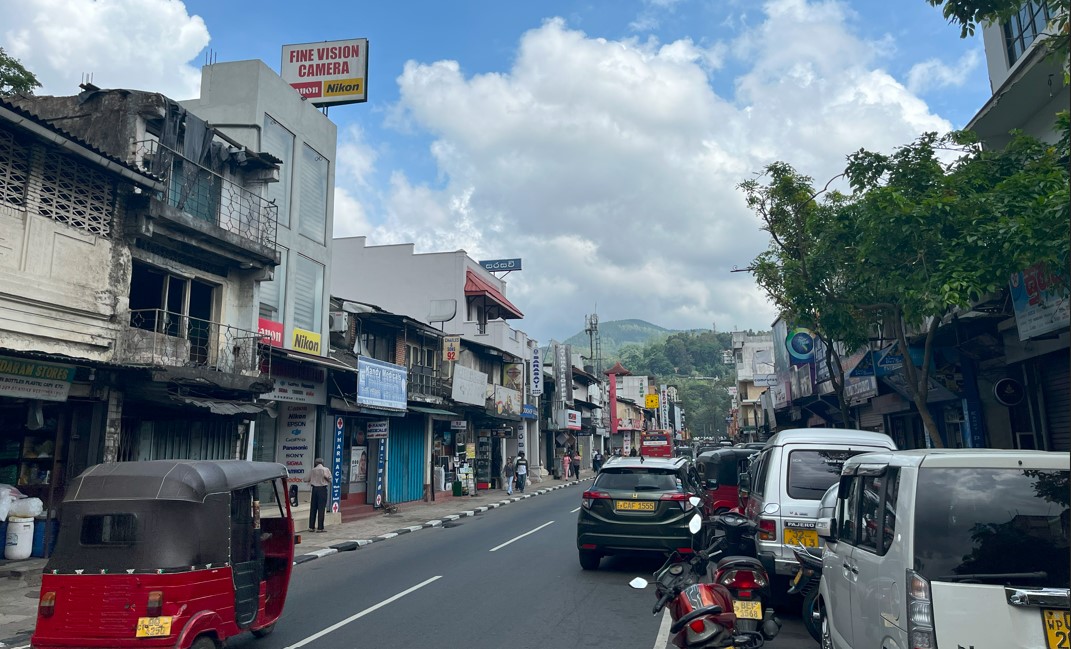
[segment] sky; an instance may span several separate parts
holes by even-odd
[[[43,84],[38,94],[75,95],[85,74],[99,87],[149,89],[180,100],[198,96],[202,64],[259,58],[278,72],[282,45],[367,37],[369,44],[368,102],[330,108],[329,116],[338,126],[333,235],[367,237],[369,245],[413,242],[417,252],[464,250],[474,259],[522,258],[523,270],[505,276],[507,296],[526,316],[512,324],[543,344],[582,331],[586,314],[597,313],[600,321],[639,318],[670,329],[769,330],[777,312],[744,268],[769,244],[738,186],[775,161],[787,162],[822,185],[843,170],[847,155],[861,148],[889,152],[926,132],[963,128],[991,94],[980,36],[964,40],[927,0],[611,0],[516,2],[502,0],[281,2],[274,0],[21,0],[0,4],[0,46],[34,72]]]

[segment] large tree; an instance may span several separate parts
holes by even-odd
[[[927,134],[890,155],[862,150],[851,155],[845,172],[852,194],[814,192],[808,179],[781,162],[766,168],[771,182],[763,185],[753,181],[742,186],[771,236],[771,247],[751,264],[757,280],[783,312],[814,326],[828,339],[854,343],[874,326],[892,335],[902,356],[908,392],[935,447],[943,445],[927,403],[935,333],[948,314],[1004,287],[1012,273],[1038,261],[1063,269],[1068,266],[1068,126],[1066,113],[1058,119],[1062,137],[1056,146],[1019,134],[1003,151],[984,150],[969,133]],[[922,342],[921,363],[912,362],[911,342]]]
[[[16,59],[7,55],[2,47],[0,47],[0,96],[11,96],[17,94],[32,94],[35,88],[42,86],[35,75],[29,71]]]

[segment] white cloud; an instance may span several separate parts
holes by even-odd
[[[568,27],[562,19],[550,20],[522,36],[512,67],[493,73],[465,76],[456,61],[409,62],[397,80],[402,98],[391,121],[434,136],[430,149],[443,183],[435,188],[412,182],[396,172],[388,201],[389,223],[370,235],[370,243],[413,241],[424,251],[463,248],[475,257],[524,257],[525,270],[510,277],[510,297],[527,314],[520,326],[540,340],[571,334],[597,301],[602,320],[637,317],[675,328],[722,326],[767,329],[775,314],[748,274],[729,271],[747,265],[767,244],[736,186],[772,161],[785,160],[821,183],[843,170],[845,155],[862,147],[889,151],[927,130],[947,131],[950,125],[877,64],[889,42],[868,42],[851,33],[848,10],[842,3],[785,0],[766,3],[763,17],[752,16],[735,41],[701,50],[689,38],[667,43],[597,38]],[[731,80],[735,96],[718,96],[710,83],[711,51],[729,54],[744,71]]]
[[[908,88],[914,93],[923,93],[931,90],[952,87],[961,87],[969,79],[969,75],[982,61],[982,53],[977,49],[973,49],[966,52],[955,64],[950,66],[937,59],[931,59],[914,65],[910,70],[907,77]]]
[[[37,94],[69,95],[78,93],[83,74],[92,74],[93,83],[101,87],[121,87],[161,92],[175,99],[193,98],[199,94],[200,69],[190,64],[209,43],[209,34],[202,18],[188,14],[183,3],[169,0],[21,0],[5,3],[0,33],[7,52],[20,60],[43,84]]]

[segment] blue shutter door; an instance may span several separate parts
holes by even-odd
[[[388,474],[387,497],[388,502],[397,503],[424,499],[424,486],[423,482],[425,458],[424,420],[422,416],[408,416],[404,418],[393,418],[390,422],[388,452]]]

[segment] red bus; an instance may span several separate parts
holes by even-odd
[[[644,456],[649,457],[673,457],[673,444],[671,433],[658,431],[641,434],[639,453]]]

